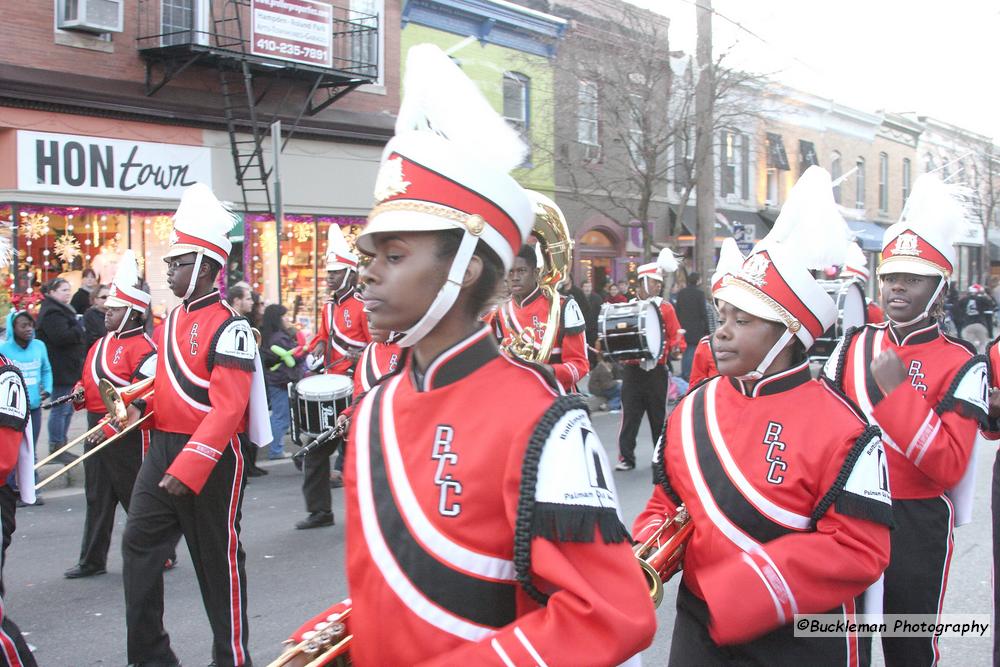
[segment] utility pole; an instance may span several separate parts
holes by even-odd
[[[715,190],[714,186],[715,180],[713,147],[714,103],[713,99],[714,77],[712,54],[712,0],[697,0],[697,32],[696,59],[698,77],[695,92],[696,132],[695,158],[696,166],[696,212],[695,269],[705,278],[709,277],[714,266]]]

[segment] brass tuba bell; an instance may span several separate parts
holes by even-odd
[[[561,307],[558,288],[567,281],[572,264],[572,253],[573,243],[567,223],[560,209],[549,197],[528,189],[529,196],[533,202],[535,219],[531,234],[537,240],[544,263],[539,280],[539,289],[549,300],[550,305],[547,322],[542,326],[543,330],[539,343],[537,332],[532,327],[525,328],[519,336],[513,333],[516,329],[511,322],[507,322],[507,329],[510,333],[501,344],[508,353],[529,361],[546,363],[554,347],[559,330]]]

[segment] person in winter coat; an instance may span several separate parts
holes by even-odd
[[[53,374],[45,344],[35,337],[35,320],[29,312],[12,310],[8,315],[6,325],[7,337],[5,342],[0,345],[0,354],[8,358],[21,370],[28,392],[30,416],[32,421],[33,443],[37,447],[42,418],[41,402],[53,392]]]
[[[37,336],[46,345],[53,372],[53,385],[52,398],[56,399],[68,394],[82,375],[83,362],[86,355],[85,334],[75,312],[69,304],[72,293],[70,283],[65,278],[54,278],[47,286],[37,321]],[[73,407],[69,402],[52,409],[49,418],[49,452],[54,451],[66,443],[68,429],[73,413]]]
[[[83,323],[86,339],[85,343],[88,350],[99,339],[106,335],[105,317],[108,309],[106,303],[111,289],[106,285],[98,285],[91,294],[91,305],[84,314]]]
[[[273,439],[269,447],[268,458],[272,460],[284,458],[284,438],[290,426],[289,400],[287,386],[300,380],[303,375],[303,361],[306,354],[302,347],[298,344],[287,308],[279,304],[267,305],[264,311],[261,324],[262,343],[261,348],[261,360],[264,367],[265,381],[271,413],[270,420]]]

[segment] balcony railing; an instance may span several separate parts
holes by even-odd
[[[352,77],[377,80],[379,70],[379,17],[315,0],[139,0],[137,49],[148,59],[159,60],[200,53],[220,58],[247,59],[259,66],[336,73]]]

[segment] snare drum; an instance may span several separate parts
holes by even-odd
[[[862,287],[857,281],[819,281],[831,298],[837,303],[838,317],[834,323],[822,336],[818,337],[809,353],[810,358],[821,361],[829,358],[839,341],[849,329],[864,326],[866,319],[866,302]]]
[[[651,301],[628,302],[630,303],[603,304],[599,315],[598,326],[598,338],[602,353],[608,358],[619,361],[634,360],[656,360],[663,354],[664,342],[662,318],[659,308]]]
[[[328,374],[309,376],[301,380],[292,388],[290,405],[292,416],[294,439],[302,444],[316,438],[334,426],[340,412],[350,405],[353,391],[353,380],[346,375]]]

